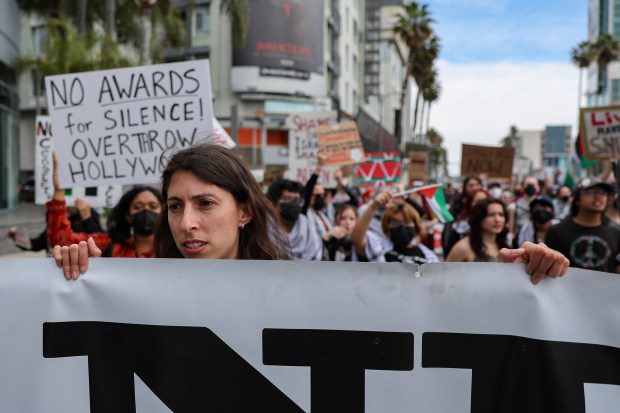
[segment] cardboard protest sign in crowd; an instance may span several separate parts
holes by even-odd
[[[48,107],[54,129],[55,148],[58,159],[60,183],[62,187],[79,187],[106,184],[122,184],[151,183],[157,180],[168,155],[175,150],[198,143],[213,135],[213,112],[209,64],[208,60],[196,60],[175,63],[70,74],[45,77]]]
[[[462,144],[461,172],[462,176],[471,175],[477,176],[483,173],[490,178],[503,178],[510,179],[512,175],[515,152],[515,148],[511,147],[496,147]]]
[[[610,106],[608,107],[582,108],[580,114],[580,129],[583,139],[586,159],[597,160],[620,159],[620,106]]]
[[[54,143],[51,120],[49,116],[38,116],[35,123],[35,204],[43,205],[52,199],[54,193],[53,178],[53,159]],[[112,207],[116,205],[123,193],[121,185],[89,186],[85,187],[70,187],[65,190],[66,195],[65,198],[67,206],[73,206],[76,199],[85,199],[92,207]]]
[[[337,165],[337,166],[358,164],[364,160],[365,156],[363,147],[359,133],[355,122],[351,121],[347,121],[334,125],[321,125],[316,128],[316,132],[319,145],[319,157],[325,165]]]
[[[331,126],[336,119],[335,113],[329,112],[310,112],[306,113],[294,114],[287,117],[286,122],[289,132],[289,179],[305,182],[308,180],[319,164],[319,145],[317,137],[317,127],[322,126]],[[326,187],[336,187],[337,183],[334,175],[337,168],[333,167],[325,167],[321,172],[319,179],[319,183]]]

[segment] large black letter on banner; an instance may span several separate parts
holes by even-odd
[[[311,413],[343,412],[350,413],[364,413],[365,401],[365,370],[384,370],[413,371],[413,361],[414,337],[412,333],[316,330],[263,329],[263,362],[267,365],[294,366],[311,366]]]
[[[472,370],[471,413],[544,412],[585,413],[584,383],[611,384],[620,385],[620,349],[601,345],[536,340],[517,336],[443,333],[424,333],[422,363],[423,368],[455,368]]]
[[[43,354],[45,358],[88,356],[91,413],[135,413],[134,372],[173,412],[303,412],[300,408],[211,331],[207,328],[138,325],[98,322],[65,322],[61,323],[43,323]]]

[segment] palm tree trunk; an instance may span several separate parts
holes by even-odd
[[[414,136],[413,135],[414,142],[415,140],[415,136],[417,128],[418,112],[419,102],[421,94],[421,91],[418,87],[418,90],[414,112],[414,119],[412,131]]]
[[[106,0],[106,9],[105,28],[108,35],[112,40],[116,41],[116,26],[115,22],[116,8],[116,0]]]
[[[428,136],[428,132],[430,128],[430,118],[431,112],[432,102],[429,101],[428,104],[427,116],[426,125],[426,133]]]
[[[420,116],[419,127],[419,134],[421,135],[423,134],[424,120],[425,109],[426,105],[426,102],[423,98],[422,100],[422,104]]]
[[[582,68],[580,68],[579,73],[578,92],[578,110],[580,110],[582,102],[582,95],[583,97],[582,91],[583,75],[584,69]]]
[[[87,0],[79,0],[78,5],[78,34],[83,35],[86,33],[86,18],[87,4]]]
[[[140,36],[141,42],[140,59],[139,61],[140,65],[148,65],[152,63],[151,50],[152,24],[152,6],[146,2],[141,2],[140,21]]]

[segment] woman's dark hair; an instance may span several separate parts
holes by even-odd
[[[285,190],[289,192],[299,193],[302,198],[304,194],[304,189],[302,185],[298,182],[285,179],[281,179],[272,183],[268,188],[267,197],[272,203],[276,204],[282,195]]]
[[[182,150],[173,155],[162,173],[162,189],[164,200],[168,198],[168,191],[172,176],[179,171],[189,171],[202,180],[230,192],[237,203],[245,206],[252,217],[251,221],[240,231],[238,259],[261,259],[265,260],[288,259],[287,243],[278,213],[262,192],[258,184],[247,166],[240,156],[221,146],[210,144],[204,144]],[[167,203],[165,201],[155,233],[155,250],[158,257],[169,258],[181,258],[182,256],[176,245],[169,225]]]
[[[353,211],[356,218],[357,219],[358,218],[358,214],[357,209],[353,205],[346,203],[341,203],[336,205],[335,206],[335,216],[334,221],[335,225],[339,225],[336,223],[338,223],[342,215],[345,211],[349,210]]]
[[[570,209],[570,216],[573,217],[577,216],[579,212],[580,206],[579,208],[579,204],[581,196],[582,189],[578,187],[576,191],[574,191],[573,198]]]
[[[503,201],[496,199],[486,199],[479,202],[473,209],[469,218],[470,230],[469,238],[471,247],[474,252],[476,257],[490,258],[485,249],[483,241],[482,226],[482,222],[488,214],[489,206],[493,204],[501,205],[505,217],[507,218],[507,211]],[[504,248],[509,248],[507,241],[508,227],[505,225],[503,230],[496,236],[496,243],[499,249]]]
[[[466,193],[463,199],[463,207],[457,218],[458,219],[468,219],[472,212],[473,207],[472,204],[475,197],[479,192],[484,192],[488,197],[488,192],[482,189],[474,189]]]
[[[463,192],[467,191],[467,186],[471,180],[475,180],[476,181],[481,185],[482,185],[482,181],[479,177],[473,176],[468,176],[464,179],[462,189],[463,187]]]
[[[127,220],[127,216],[129,213],[131,204],[136,196],[141,193],[147,191],[152,193],[163,207],[164,201],[161,193],[156,189],[146,186],[135,186],[123,195],[117,204],[113,209],[107,224],[108,228],[108,232],[111,238],[113,243],[123,243],[131,236],[131,225]]]

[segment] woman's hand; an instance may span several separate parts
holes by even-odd
[[[87,201],[83,199],[79,198],[75,200],[75,206],[77,209],[82,220],[86,220],[90,218],[92,214],[91,206],[88,201]]]
[[[81,274],[83,274],[87,271],[89,264],[89,257],[101,257],[102,253],[95,243],[91,236],[87,241],[82,241],[78,244],[73,244],[69,246],[64,246],[56,245],[53,249],[52,255],[55,260],[58,267],[62,268],[64,276],[68,280],[77,280]]]
[[[344,227],[340,226],[334,226],[328,231],[327,236],[328,234],[328,239],[331,238],[341,239],[345,237],[347,235],[347,231]]]
[[[538,284],[544,276],[555,278],[564,276],[569,268],[570,262],[564,255],[557,251],[551,249],[544,244],[536,244],[529,242],[525,242],[520,249],[505,249],[500,250],[500,256],[504,262],[523,263],[527,264],[526,271],[530,276],[533,284]]]
[[[376,209],[384,207],[392,198],[392,194],[387,191],[386,191],[378,193],[373,200],[372,205],[373,208]]]

